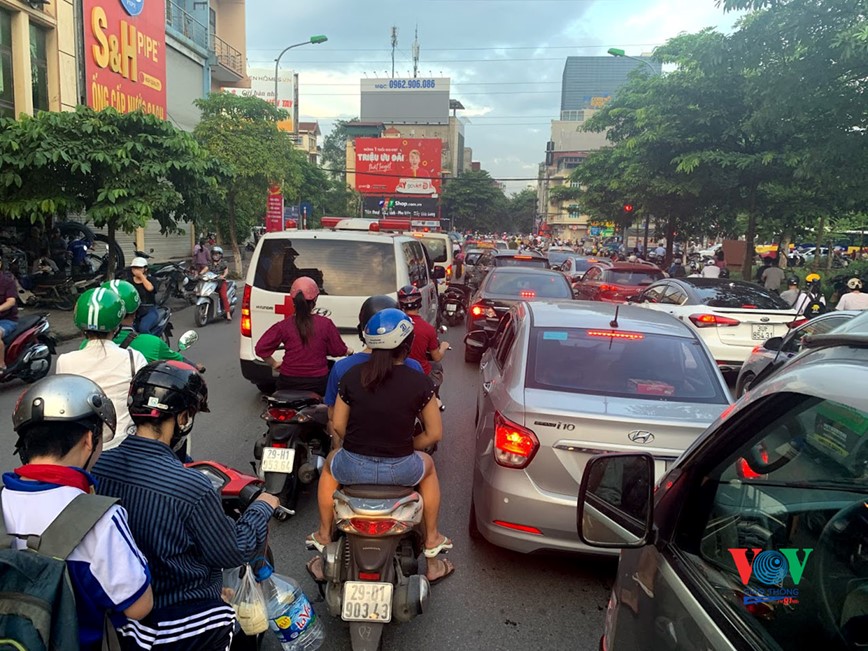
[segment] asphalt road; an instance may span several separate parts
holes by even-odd
[[[447,335],[455,350],[447,353],[442,396],[447,407],[444,417],[444,438],[435,457],[443,493],[440,529],[454,540],[455,547],[448,556],[456,566],[455,575],[433,587],[429,612],[406,624],[393,623],[386,628],[384,649],[575,650],[598,650],[604,611],[615,570],[615,562],[564,555],[521,555],[468,539],[467,528],[472,470],[472,447],[477,369],[463,362],[461,338],[464,330],[459,326]],[[196,458],[213,458],[243,470],[249,469],[254,440],[262,434],[261,403],[257,390],[241,378],[238,361],[238,320],[229,325],[219,321],[198,330],[201,338],[188,356],[206,365],[211,413],[197,416],[194,432],[193,453]],[[304,537],[317,527],[315,493],[309,489],[299,503],[298,515],[288,521],[272,523],[270,539],[279,573],[295,577],[313,600],[317,597],[315,585],[303,567],[310,554],[303,546]],[[11,429],[11,414],[23,384],[0,385],[0,468],[5,471],[19,464],[12,454],[15,439]],[[347,625],[328,616],[324,604],[313,602],[323,621],[327,637],[324,650],[350,650]],[[174,316],[176,334],[193,327],[193,310],[184,310]],[[269,639],[265,649],[278,650],[277,642]],[[61,353],[72,348],[73,341],[61,346]]]

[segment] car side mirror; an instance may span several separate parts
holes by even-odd
[[[586,464],[578,496],[577,517],[577,530],[580,539],[589,546],[603,548],[634,548],[643,546],[651,541],[653,528],[654,461],[652,455],[645,453],[610,453],[593,457]]]
[[[780,351],[783,341],[783,337],[777,336],[779,337],[773,337],[769,339],[763,344],[763,348],[770,351]]]
[[[489,341],[488,334],[483,330],[474,330],[465,335],[464,342],[467,346],[477,349],[481,352],[485,350],[489,347]]]
[[[181,335],[178,340],[178,347],[180,351],[185,350],[189,348],[197,342],[199,337],[198,333],[194,330],[188,330]]]
[[[443,267],[435,266],[432,270],[431,277],[436,280],[444,279],[446,275],[446,271]]]
[[[636,303],[642,303],[647,301],[640,295],[633,295],[626,298],[627,302]]]

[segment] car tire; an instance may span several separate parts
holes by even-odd
[[[470,511],[468,521],[468,534],[471,540],[480,541],[484,539],[482,534],[478,527],[475,505],[471,497]]]
[[[756,378],[756,374],[749,372],[746,373],[738,380],[736,388],[736,398],[740,398],[752,385]]]
[[[470,349],[466,347],[464,355],[464,359],[466,363],[479,363],[481,357],[476,353]]]

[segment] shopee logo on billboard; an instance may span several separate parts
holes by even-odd
[[[384,193],[423,195],[435,197],[439,195],[441,186],[441,171],[442,141],[437,138],[358,138],[354,140],[355,147],[356,177],[356,190],[363,194]]]

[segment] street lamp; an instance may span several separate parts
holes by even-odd
[[[651,63],[644,59],[639,58],[627,55],[623,49],[615,48],[608,48],[607,53],[616,57],[625,58],[640,62],[648,66],[654,76],[661,74],[654,67]]]
[[[279,108],[278,103],[278,84],[279,64],[282,57],[288,50],[308,44],[320,44],[325,42],[329,39],[324,35],[313,35],[306,41],[291,45],[282,50],[275,61],[275,75],[274,98],[274,102],[275,108]]]

